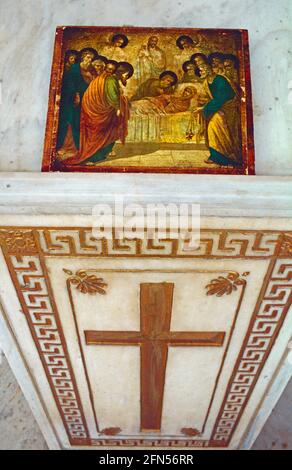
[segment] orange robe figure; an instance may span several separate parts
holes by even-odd
[[[86,161],[93,162],[104,160],[111,151],[114,145],[115,141],[119,140],[124,144],[127,133],[127,125],[129,117],[129,109],[127,99],[122,93],[119,84],[118,78],[114,75],[110,75],[104,71],[100,76],[96,77],[90,84],[83,96],[81,109],[80,128],[80,147],[78,152],[75,156],[64,161],[64,164],[77,165]]]

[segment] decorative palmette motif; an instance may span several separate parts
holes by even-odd
[[[64,272],[69,275],[68,281],[72,284],[76,286],[77,290],[84,294],[96,294],[98,293],[102,295],[106,295],[106,290],[107,284],[105,283],[103,278],[100,278],[93,274],[89,274],[89,271],[83,270],[79,270],[74,274],[71,270],[63,269]]]
[[[240,277],[239,273],[235,272],[230,272],[226,277],[222,276],[212,280],[206,287],[207,291],[207,295],[215,295],[220,297],[224,295],[224,294],[229,295],[234,291],[236,291],[238,287],[246,284],[246,280]],[[247,276],[250,272],[244,272],[241,276]]]

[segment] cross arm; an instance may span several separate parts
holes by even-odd
[[[130,345],[137,345],[141,344],[142,338],[140,332],[132,331],[127,332],[123,331],[103,331],[88,330],[84,331],[86,344],[89,345],[125,345],[123,346]]]
[[[174,346],[213,346],[215,347],[222,346],[224,341],[225,336],[225,332],[210,332],[206,331],[202,332],[173,332],[173,331],[169,333],[169,337],[168,341],[169,345]]]

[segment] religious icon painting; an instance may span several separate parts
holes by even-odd
[[[153,28],[119,27],[57,27],[51,78],[47,124],[42,171],[88,172],[139,172],[234,174],[254,174],[254,155],[252,109],[248,41],[247,30]]]

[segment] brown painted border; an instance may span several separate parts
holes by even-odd
[[[223,258],[234,259],[238,259],[242,258],[249,259],[266,259],[273,258],[281,235],[282,231],[269,230],[201,229],[200,234],[200,247],[206,247],[202,254],[196,250],[191,252],[187,250],[183,254],[180,250],[181,246],[179,240],[171,238],[154,240],[148,239],[146,245],[144,254],[143,251],[143,240],[139,239],[127,239],[119,240],[113,230],[112,240],[104,239],[100,240],[100,251],[95,245],[86,245],[86,235],[91,233],[91,228],[79,227],[49,227],[36,229],[40,237],[43,236],[43,242],[46,247],[43,251],[46,256],[110,257],[157,257],[196,258],[221,259]],[[286,232],[285,238],[288,248],[292,243],[292,232]],[[269,235],[273,238],[269,242],[270,248],[262,246],[263,238]],[[60,234],[56,236],[56,242],[61,242],[61,245],[54,244],[50,234],[55,232]],[[245,235],[253,235],[254,238],[251,247]],[[75,245],[74,235],[77,235],[79,246]],[[62,245],[65,241],[68,249],[64,249]],[[91,237],[89,241],[93,242],[97,240]],[[131,250],[131,245],[135,245],[132,253]],[[285,252],[279,254],[279,256],[285,256]],[[62,248],[64,251],[55,251]],[[236,250],[237,244],[240,248]],[[67,234],[72,231],[72,235]],[[237,255],[233,253],[239,251]]]
[[[68,352],[67,346],[60,319],[50,283],[44,259],[40,253],[24,254],[29,265],[21,268],[15,267],[12,261],[15,257],[19,263],[23,260],[22,255],[13,255],[2,248],[6,263],[20,303],[27,320],[30,331],[41,361],[57,407],[70,442],[78,436],[88,439],[89,434],[77,384]],[[27,301],[27,296],[31,302],[36,301],[36,306],[28,306]],[[25,284],[19,283],[18,274],[22,274]],[[39,263],[42,273],[37,273],[35,262]],[[45,285],[45,291],[42,291],[41,280]],[[51,312],[47,310],[48,305],[52,307]]]
[[[286,264],[282,264],[277,268],[277,258],[270,261],[269,265],[260,294],[258,299],[242,346],[230,378],[224,398],[215,424],[211,436],[211,440],[220,440],[229,444],[252,393],[257,383],[264,366],[275,342],[292,303],[292,262]],[[281,298],[281,288],[285,288],[289,289],[288,298],[284,303]],[[277,277],[276,276],[283,270],[287,270],[287,278]],[[261,308],[268,299],[271,302],[268,309],[264,306],[261,314]],[[276,313],[272,309],[280,308],[281,312],[278,319]],[[280,292],[278,297],[268,295],[277,292],[278,287]],[[269,329],[275,327],[272,335],[269,338]],[[257,323],[261,324],[257,331]],[[279,280],[279,286],[275,283]],[[286,281],[286,285],[280,282]]]

